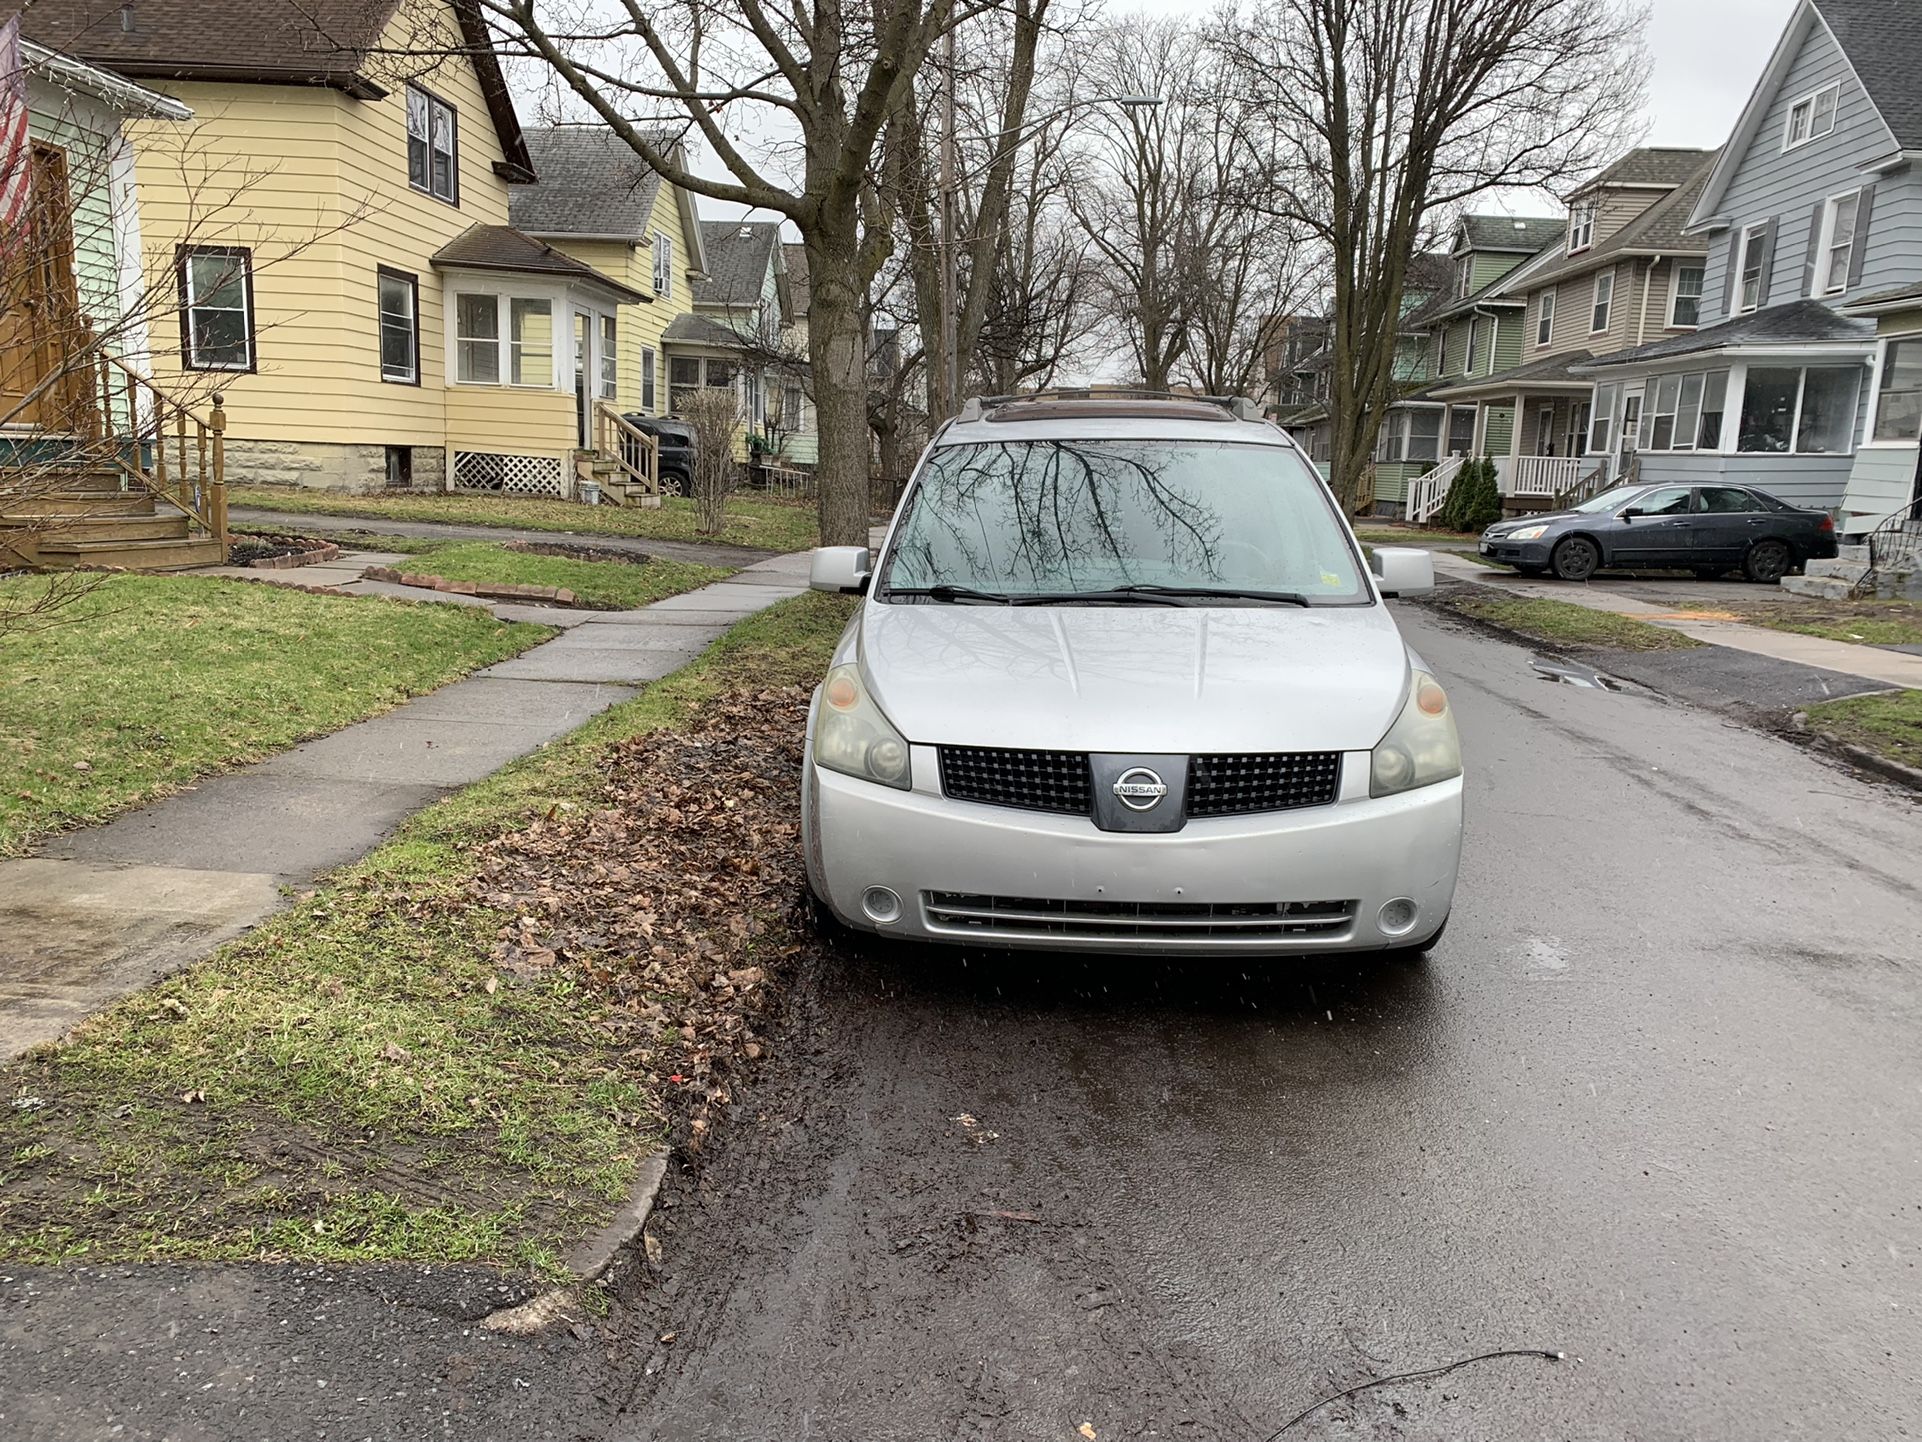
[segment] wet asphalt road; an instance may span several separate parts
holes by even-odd
[[[1557,686],[1531,674],[1528,651],[1404,610],[1410,636],[1450,683],[1469,751],[1471,840],[1451,932],[1426,967],[1321,964],[1243,976],[1242,969],[851,951],[821,963],[800,987],[790,1043],[701,1177],[675,1179],[656,1224],[666,1266],[641,1303],[659,1333],[618,1436],[635,1439],[973,1438],[1264,1438],[1316,1398],[1372,1378],[1506,1347],[1564,1350],[1568,1359],[1487,1361],[1436,1382],[1377,1389],[1304,1420],[1289,1438],[1897,1438],[1922,1434],[1922,823],[1914,799],[1859,781],[1781,741],[1657,698]]]
[[[1159,965],[841,948],[806,965],[772,1059],[699,1171],[675,1170],[653,1224],[661,1265],[623,1264],[613,1323],[534,1339],[491,1337],[476,1326],[499,1282],[452,1268],[0,1269],[0,1440],[452,1438],[457,1442],[883,1439],[1212,1439],[1260,1442],[1317,1398],[1376,1377],[1512,1346],[1566,1351],[1567,1359],[1480,1362],[1436,1382],[1387,1386],[1314,1414],[1283,1439],[1881,1439],[1922,1434],[1922,807],[1709,710],[1540,680],[1525,650],[1403,607],[1407,631],[1451,686],[1470,758],[1470,834],[1457,914],[1428,964]]]

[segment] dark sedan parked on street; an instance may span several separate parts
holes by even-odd
[[[1750,581],[1772,584],[1810,560],[1835,557],[1837,545],[1832,518],[1827,512],[1795,508],[1751,486],[1638,485],[1613,488],[1569,510],[1502,521],[1488,527],[1480,542],[1479,554],[1529,575],[1551,573],[1562,580],[1584,581],[1603,569],[1690,569],[1706,580],[1739,568]]]

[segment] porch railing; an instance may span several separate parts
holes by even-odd
[[[1407,494],[1406,518],[1414,524],[1424,524],[1440,511],[1451,487],[1465,462],[1465,456],[1455,455],[1445,459],[1433,468],[1410,482]]]
[[[91,440],[131,482],[185,513],[192,524],[225,546],[230,539],[225,478],[224,433],[227,421],[222,394],[212,394],[210,412],[203,418],[117,358],[102,351],[97,358],[95,404],[87,421]]]
[[[1552,497],[1574,486],[1582,475],[1582,459],[1577,457],[1535,456],[1513,456],[1496,458],[1499,491],[1504,495]]]
[[[593,449],[618,463],[625,489],[649,496],[662,494],[658,439],[630,423],[613,405],[606,401],[596,401],[593,417]]]
[[[1868,564],[1863,574],[1851,587],[1850,596],[1872,595],[1877,589],[1878,581],[1883,574],[1922,562],[1922,494],[1882,520],[1867,536]]]
[[[1607,489],[1611,483],[1608,463],[1605,459],[1597,462],[1591,470],[1579,478],[1574,485],[1565,491],[1557,493],[1555,500],[1556,508],[1561,509],[1580,504]]]

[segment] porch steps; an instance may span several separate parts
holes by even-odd
[[[1809,561],[1803,575],[1784,577],[1780,584],[1783,590],[1795,595],[1824,599],[1848,599],[1867,577],[1870,567],[1870,551],[1866,544],[1846,544],[1838,547],[1838,555],[1834,559]],[[1885,595],[1902,595],[1914,584],[1917,568],[1914,564],[1895,566],[1888,574],[1879,574],[1876,579],[1876,592]]]
[[[38,547],[39,565],[45,569],[58,570],[86,567],[111,567],[145,571],[167,571],[222,564],[225,550],[216,538],[186,536],[186,522],[181,518],[181,536],[169,538],[125,540],[83,540],[65,536],[43,540]]]
[[[38,510],[30,514],[0,514],[0,530],[28,529],[40,532],[42,537],[39,549],[44,553],[54,540],[116,541],[180,539],[187,534],[187,519],[180,515],[106,513],[52,514]]]

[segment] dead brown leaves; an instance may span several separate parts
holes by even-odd
[[[616,1037],[632,1044],[631,1058],[658,1077],[668,1110],[684,1118],[686,1145],[698,1148],[710,1132],[715,1108],[728,1105],[742,1066],[765,1055],[769,1044],[762,1032],[773,998],[772,972],[799,949],[785,922],[801,886],[797,782],[808,695],[801,687],[732,694],[711,704],[687,727],[614,746],[604,759],[605,790],[593,803],[551,813],[482,848],[472,898],[510,915],[498,934],[494,957],[505,974],[527,982],[562,974],[583,982],[616,1005]]]

